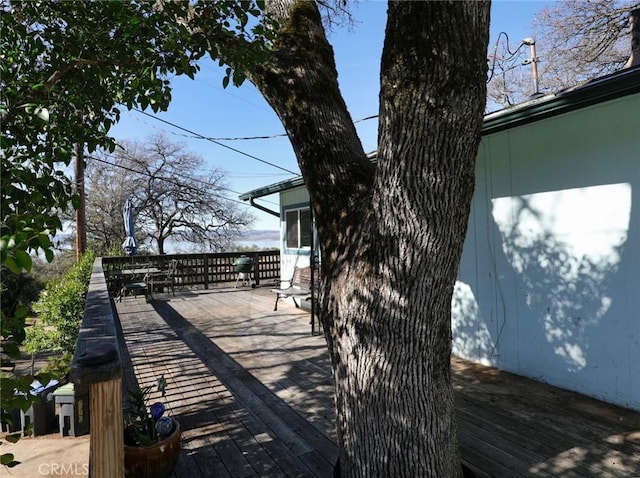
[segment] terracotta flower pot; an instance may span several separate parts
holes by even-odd
[[[125,476],[132,478],[136,477],[145,478],[166,478],[171,474],[180,454],[181,444],[181,433],[179,423],[173,419],[174,426],[174,430],[168,437],[161,441],[152,445],[146,446],[134,446],[124,445],[124,454]]]

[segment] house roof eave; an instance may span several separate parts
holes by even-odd
[[[292,178],[247,192],[240,195],[238,199],[246,201],[266,196],[288,190],[293,189],[297,187],[304,186],[304,180],[302,176],[298,176],[293,178]]]
[[[640,92],[640,67],[626,69],[592,80],[556,93],[538,97],[508,108],[485,115],[481,132],[483,136],[537,121],[628,95]]]
[[[304,180],[302,176],[298,176],[293,178],[292,178],[244,193],[239,196],[240,200],[248,201],[273,194],[282,192],[304,186]],[[372,151],[366,155],[369,160],[373,162],[377,161],[377,151]]]
[[[550,117],[621,97],[640,92],[640,65],[613,73],[561,91],[557,93],[540,96],[514,106],[485,115],[480,133],[484,136],[541,120]],[[240,199],[246,201],[304,186],[303,176],[299,176],[250,191],[239,196]],[[374,162],[377,158],[375,150],[366,156]]]

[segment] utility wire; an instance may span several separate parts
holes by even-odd
[[[208,137],[199,134],[193,135],[177,135],[183,137],[188,138],[205,139],[211,141],[234,141],[257,140],[275,139],[289,136],[285,133],[280,133],[280,134],[256,136],[240,137]],[[372,115],[370,116],[353,121],[354,124],[366,121],[372,119],[378,118],[378,115]],[[167,123],[166,121],[162,120],[157,117],[139,110],[135,110],[143,113],[152,118]],[[141,120],[138,120],[154,129],[155,127],[149,123]],[[180,128],[179,126],[171,124],[173,126]]]
[[[493,56],[491,65],[489,78],[487,80],[488,84],[493,78],[495,71],[496,64],[497,60],[497,51],[501,36],[505,35],[504,36],[506,40],[506,51],[511,55],[507,58],[501,58],[501,61],[506,63],[514,58],[518,54],[520,50],[525,44],[524,42],[521,42],[519,46],[512,52],[509,47],[509,38],[506,32],[500,32],[494,46]]]
[[[276,164],[262,159],[217,141],[178,125],[150,114],[137,108],[132,108],[136,111],[178,129],[189,133],[199,138],[207,140],[219,146],[226,148],[239,154],[243,155],[260,162],[294,175],[298,176],[299,174]]]
[[[167,177],[159,176],[155,176],[146,171],[142,171],[120,164],[115,163],[93,156],[87,156],[87,159],[94,160],[107,165],[115,167],[137,174],[167,182],[175,186],[179,186],[181,185]],[[201,182],[203,184],[208,185],[207,181],[199,178],[195,178],[179,173],[172,173],[175,175],[191,181]],[[211,195],[216,197],[246,206],[247,206],[247,203],[218,194],[212,192]],[[217,186],[219,189],[228,191],[232,193],[240,195],[241,193],[222,186]],[[264,202],[270,202],[269,200]]]

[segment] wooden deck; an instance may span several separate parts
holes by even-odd
[[[141,385],[151,385],[163,373],[169,387],[163,400],[183,428],[183,452],[175,471],[175,477],[329,477],[337,455],[330,366],[323,337],[310,335],[309,314],[284,302],[277,312],[272,312],[275,296],[265,289],[218,288],[204,291],[184,292],[146,304],[143,298],[127,298],[116,304],[129,356],[123,357],[124,366],[133,371]],[[456,359],[452,361],[461,446],[464,462],[480,476],[513,477],[640,477],[640,414],[489,368]]]

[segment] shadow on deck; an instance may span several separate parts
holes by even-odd
[[[309,313],[284,304],[279,312],[272,312],[274,296],[265,289],[218,289],[182,293],[173,298],[145,303],[143,298],[127,298],[116,305],[129,357],[123,357],[124,372],[132,371],[140,385],[152,385],[162,373],[168,381],[167,395],[162,399],[183,428],[183,452],[175,471],[175,477],[200,477],[331,476],[337,453],[330,364],[323,336],[310,336]],[[640,474],[640,414],[457,358],[452,360],[460,442],[464,462],[480,476],[516,477],[525,476],[628,477]]]

